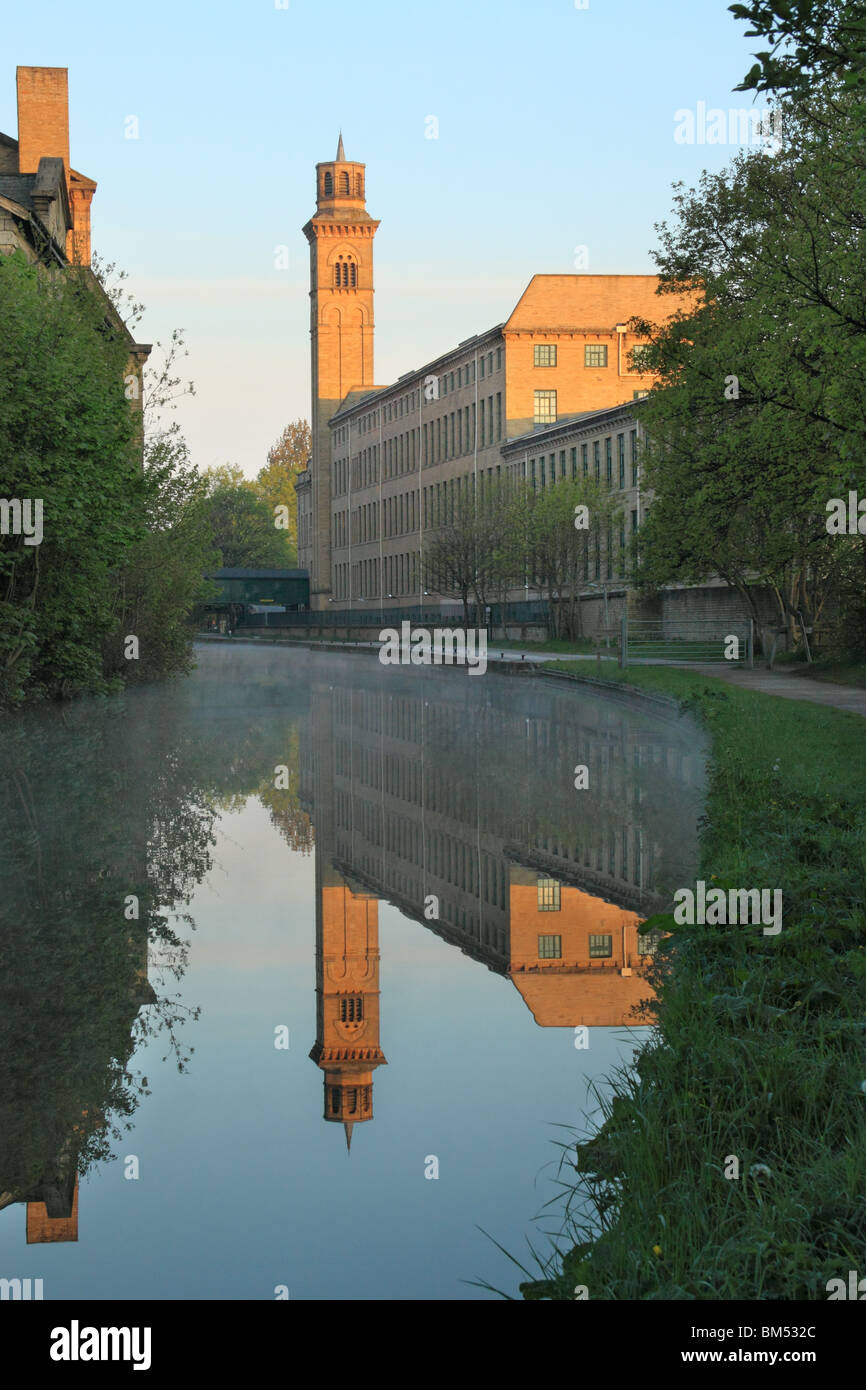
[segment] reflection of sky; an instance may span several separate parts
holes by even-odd
[[[0,1275],[45,1279],[45,1297],[271,1299],[275,1285],[288,1284],[292,1299],[484,1298],[460,1279],[482,1278],[514,1293],[517,1272],[476,1227],[480,1226],[523,1260],[526,1234],[545,1250],[541,1229],[557,1227],[557,1215],[531,1222],[553,1191],[558,1124],[576,1123],[594,1105],[586,1086],[612,1068],[622,1054],[624,1030],[592,1029],[588,1051],[575,1050],[572,1030],[538,1028],[514,987],[385,904],[380,905],[381,1043],[389,1064],[374,1072],[374,1121],[356,1126],[349,1157],[341,1125],[323,1122],[322,1074],[307,1056],[316,1036],[314,857],[292,854],[258,801],[221,820],[212,868],[189,907],[196,922],[188,972],[178,984],[167,976],[165,990],[202,1009],[201,1019],[181,1030],[194,1051],[186,1076],[161,1061],[167,1046],[162,1036],[133,1056],[132,1066],[147,1075],[152,1094],[139,1106],[132,1131],[116,1145],[119,1161],[97,1168],[81,1188],[78,1244],[25,1247],[23,1205],[0,1212]],[[289,1052],[273,1048],[274,1028],[283,1023],[291,1029]],[[139,1157],[140,1180],[124,1180],[122,1156]],[[425,1180],[424,1161],[429,1154],[439,1158],[440,1179]]]

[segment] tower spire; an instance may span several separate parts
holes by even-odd
[[[353,1121],[344,1121],[344,1128],[347,1146],[347,1152],[350,1152],[353,1123]]]
[[[343,143],[342,133],[340,130],[336,158],[336,162],[345,162],[346,160]]]

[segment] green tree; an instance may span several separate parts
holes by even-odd
[[[836,76],[849,88],[862,88],[866,82],[866,19],[861,0],[749,0],[728,7],[735,17],[752,25],[746,37],[759,37],[770,43],[772,47],[755,55],[758,60],[736,90],[772,91],[808,98],[816,85]]]
[[[640,408],[650,436],[644,479],[656,493],[640,538],[639,577],[648,587],[675,580],[694,583],[718,573],[741,592],[757,618],[755,590],[768,585],[776,594],[781,617],[792,624],[798,612],[813,622],[836,603],[849,540],[826,535],[826,502],[863,485],[866,418],[858,386],[866,369],[866,168],[863,145],[857,141],[858,101],[836,85],[808,104],[784,104],[786,142],[774,153],[760,150],[739,156],[721,175],[704,174],[697,190],[676,189],[677,225],[662,225],[658,262],[664,291],[695,291],[695,304],[656,333],[648,365],[659,372],[659,383]]]
[[[146,489],[144,535],[132,545],[117,576],[116,595],[117,633],[138,636],[140,655],[138,662],[125,662],[118,637],[107,643],[103,662],[108,673],[125,675],[128,680],[148,679],[192,669],[194,632],[188,620],[195,606],[206,598],[214,586],[203,578],[205,572],[219,567],[220,557],[213,544],[206,480],[191,463],[185,442],[179,434],[166,433],[146,441],[144,475]]]
[[[208,521],[214,547],[220,554],[222,567],[272,568],[291,568],[293,557],[286,531],[275,527],[273,513],[267,502],[263,501],[236,468],[228,467],[210,472],[207,502]]]
[[[582,636],[581,609],[579,595],[590,551],[605,552],[621,513],[613,493],[593,481],[561,479],[551,487],[528,493],[530,566],[537,577],[542,592],[546,589],[551,602],[551,627],[553,637]]]
[[[143,535],[145,486],[138,453],[138,423],[123,392],[129,343],[108,319],[104,298],[90,273],[71,268],[50,272],[16,253],[0,258],[0,452],[4,498],[42,500],[43,543],[29,546],[23,533],[0,535],[0,703],[43,694],[63,694],[104,685],[101,648],[114,625],[114,574],[129,546]]]
[[[311,433],[309,424],[302,418],[289,423],[284,429],[279,439],[268,452],[267,463],[259,472],[252,486],[256,494],[267,506],[273,521],[276,507],[286,507],[288,524],[284,533],[292,556],[291,564],[296,564],[298,539],[296,481],[299,475],[305,470],[311,450]]]

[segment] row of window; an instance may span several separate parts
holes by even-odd
[[[525,460],[522,469],[522,476],[529,479],[533,487],[544,487],[569,476],[575,481],[580,476],[586,480],[590,475],[590,445],[586,443],[580,446],[580,473],[578,469],[578,446],[558,450],[558,465],[556,451],[530,459],[528,474]],[[627,483],[627,462],[630,468],[631,487],[638,487],[638,451],[637,430],[630,430],[629,435],[628,456],[627,460],[625,431],[616,435],[616,459],[618,487],[625,490]],[[604,450],[604,479],[609,489],[614,485],[614,466],[613,435],[592,442],[592,475],[596,483],[602,482],[602,445]]]
[[[608,347],[604,344],[584,344],[584,366],[588,368],[605,368],[608,364]],[[557,363],[557,344],[535,344],[533,351],[533,366],[538,367],[555,367]],[[638,372],[644,370],[643,361],[649,349],[647,343],[633,346],[633,365],[631,370]]]
[[[384,424],[400,418],[419,408],[423,396],[425,403],[475,382],[475,358],[438,377],[436,394],[431,397],[426,388],[419,387],[393,401],[388,402],[358,419],[357,430],[362,435],[378,427],[380,423]],[[556,421],[555,392],[536,392],[535,424],[550,424]],[[340,258],[334,268],[334,282],[337,287],[357,287],[357,267],[352,257]],[[478,358],[478,377],[483,380],[502,368],[503,350],[500,346]],[[606,368],[608,364],[608,346],[604,344],[584,344],[584,367],[589,368]],[[557,367],[557,344],[534,344],[533,361],[535,367]],[[641,360],[650,348],[646,343],[633,347],[633,371],[642,371]],[[350,427],[348,423],[335,432],[335,443],[348,443]],[[647,395],[646,391],[634,391],[634,399]]]
[[[589,959],[610,959],[613,955],[613,936],[608,934],[589,934]],[[561,935],[538,935],[537,959],[562,959],[562,940]]]
[[[358,490],[379,482],[380,457],[383,481],[419,469],[419,449],[423,467],[433,466],[475,452],[477,431],[477,447],[483,450],[503,440],[502,392],[497,392],[479,400],[477,412],[474,402],[384,441],[364,448],[350,461],[348,457],[336,459],[332,465],[334,496],[344,495],[349,489]]]
[[[334,564],[334,597],[338,599],[367,599],[419,593],[423,574],[419,551],[413,550],[402,556],[383,556],[385,595],[379,593],[379,557],[362,558],[351,565],[352,593],[348,591],[350,568],[348,563]],[[471,475],[421,489],[420,497],[414,490],[385,500],[386,537],[419,533],[418,510],[420,503],[423,528],[435,529],[453,520],[472,483]],[[621,520],[616,539],[612,526],[600,535],[588,533],[583,555],[583,580],[625,578],[625,552],[628,535],[636,533],[639,522],[638,510],[633,508],[628,522]],[[353,544],[371,543],[378,539],[378,503],[373,502],[356,509],[353,516]],[[334,514],[334,550],[347,547],[348,511]],[[534,572],[534,564],[530,558],[528,578],[534,588],[541,584],[541,575]],[[428,573],[427,582],[436,580]]]
[[[337,789],[337,824],[364,836],[370,844],[382,847],[388,855],[426,871],[428,887],[431,879],[438,885],[445,883],[484,902],[487,906],[505,912],[508,900],[508,871],[506,862],[444,830],[429,826],[423,827],[420,822],[370,804],[362,797],[349,797]],[[411,772],[406,759],[401,759],[403,772]]]
[[[428,403],[474,382],[476,378],[474,357],[471,361],[436,378],[436,394],[431,396],[425,388],[418,387],[393,401],[387,402],[359,418],[357,422],[357,433],[364,435],[385,424],[401,418],[419,409],[423,397],[424,403]],[[503,350],[501,346],[478,358],[478,377],[481,381],[491,376],[502,367]],[[336,286],[357,285],[354,259],[350,256],[340,259],[335,267],[335,282]],[[348,444],[351,425],[347,423],[335,430],[335,443]]]

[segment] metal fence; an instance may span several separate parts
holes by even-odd
[[[754,660],[754,623],[752,619],[634,620],[624,614],[621,621],[620,646],[620,664],[625,667],[632,661],[723,663],[752,667]]]
[[[239,626],[245,628],[314,627],[337,628],[343,627],[370,628],[399,627],[403,621],[410,621],[414,626],[435,627],[464,627],[463,605],[445,610],[438,607],[409,606],[382,608],[357,601],[353,608],[293,611],[247,613]],[[549,603],[545,600],[530,600],[504,604],[489,604],[482,616],[481,627],[500,626],[504,621],[509,624],[546,625],[549,617]],[[469,626],[477,624],[476,604],[469,604]]]

